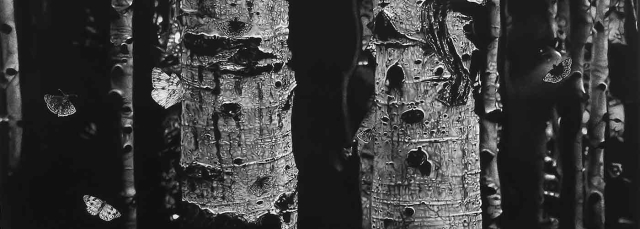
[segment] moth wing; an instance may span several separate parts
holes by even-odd
[[[165,108],[171,107],[173,105],[181,101],[185,91],[180,82],[180,80],[174,73],[170,76],[157,67],[152,70],[152,79],[153,89],[151,95],[154,101]]]
[[[44,99],[48,109],[53,113],[59,116],[60,117],[68,116],[73,114],[77,111],[73,105],[68,98],[69,97],[63,96],[57,96],[46,94],[45,93]]]
[[[47,106],[47,107],[52,113],[57,114],[58,114],[60,107],[57,105],[63,102],[64,98],[61,96],[56,96],[48,94],[45,94],[44,96],[44,100]]]
[[[163,106],[165,109],[170,107],[181,101],[185,92],[185,90],[181,88],[180,89],[170,90],[153,89],[151,93],[151,95],[154,101],[161,106]]]
[[[87,207],[87,212],[92,215],[96,215],[99,213],[104,202],[101,200],[95,197],[87,195],[85,195],[84,194],[83,199]]]
[[[562,77],[563,79],[568,77],[571,71],[572,59],[570,58],[566,58],[562,63],[563,68]]]
[[[365,143],[369,143],[373,137],[373,131],[370,129],[365,129],[361,131],[356,135],[357,138]]]
[[[543,79],[544,82],[553,83],[558,83],[561,79],[562,78],[558,76],[551,73],[547,73]]]
[[[553,83],[558,83],[568,75],[569,74],[565,75],[566,68],[565,64],[568,59],[570,63],[570,58],[568,58],[563,61],[557,65],[553,65],[553,68],[549,71],[548,72],[543,79],[544,82]]]
[[[58,113],[57,113],[59,117],[63,117],[71,115],[75,113],[76,113],[76,109],[74,105],[67,99],[63,99],[63,100],[59,106]]]
[[[102,220],[106,221],[110,221],[121,216],[120,212],[112,206],[108,204],[105,204],[105,205],[100,212],[99,216]]]

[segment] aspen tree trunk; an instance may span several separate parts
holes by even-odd
[[[13,171],[17,168],[20,157],[22,145],[22,128],[18,123],[22,118],[22,103],[20,91],[20,71],[18,53],[18,42],[14,12],[14,0],[1,0],[0,5],[0,92],[0,171],[0,219],[1,221],[0,225],[4,228],[9,228],[10,222],[7,213],[11,207],[7,204],[9,199],[6,185],[9,177]]]
[[[297,221],[296,185],[298,173],[292,152],[291,137],[291,114],[293,94],[296,83],[289,62],[291,56],[287,42],[289,32],[287,17],[289,8],[286,0],[253,1],[185,0],[175,5],[171,18],[167,18],[173,27],[170,36],[178,45],[178,65],[162,69],[176,74],[187,91],[183,97],[181,123],[181,147],[180,170],[184,171],[181,177],[182,194],[183,206],[193,206],[214,212],[219,217],[228,217],[223,212],[236,212],[237,220],[259,224],[268,219],[276,219],[282,228],[295,228]],[[189,217],[185,213],[181,218]]]
[[[473,111],[474,105],[469,99],[472,80],[469,71],[470,56],[475,47],[465,36],[463,27],[470,25],[470,17],[456,10],[457,4],[449,5],[447,1],[430,1],[418,6],[409,1],[391,1],[374,7],[373,38],[370,43],[375,50],[376,63],[375,78],[375,99],[370,115],[363,123],[357,134],[362,157],[373,157],[372,185],[370,195],[369,217],[373,228],[481,228],[480,162],[478,140],[478,120]],[[415,33],[418,26],[422,27],[420,33]]]
[[[134,185],[134,161],[133,146],[134,142],[133,131],[133,118],[134,114],[133,109],[133,57],[132,18],[133,14],[132,7],[132,0],[112,0],[111,5],[114,11],[117,12],[116,18],[112,18],[110,40],[112,47],[110,53],[113,65],[110,75],[112,90],[108,93],[114,100],[117,106],[118,118],[118,128],[120,148],[118,152],[122,156],[123,175],[122,173],[123,189],[120,195],[123,199],[125,208],[121,210],[124,223],[123,228],[135,229],[137,224],[136,219],[136,211],[134,199],[136,192]]]
[[[506,118],[501,142],[505,144],[503,150],[498,158],[498,163],[502,187],[503,209],[502,223],[504,228],[543,228],[544,221],[542,212],[543,206],[544,159],[547,149],[547,138],[546,134],[547,122],[551,117],[553,107],[567,81],[564,77],[558,82],[548,82],[543,79],[551,70],[563,60],[563,55],[555,49],[557,21],[556,3],[549,1],[517,1],[505,0],[504,5],[504,37],[501,41],[505,49],[503,74],[501,75],[504,80],[504,109]],[[574,138],[566,140],[573,146]]]
[[[596,32],[593,37],[592,41],[593,45],[590,80],[590,117],[588,122],[589,146],[587,169],[586,197],[585,214],[585,226],[588,228],[604,229],[605,210],[604,195],[605,184],[604,181],[604,150],[605,132],[607,121],[603,119],[607,111],[607,99],[609,66],[608,65],[608,22],[605,15],[609,8],[610,0],[598,0],[596,3],[596,19],[594,23]]]
[[[16,169],[18,165],[20,157],[22,145],[22,128],[18,123],[22,118],[22,103],[20,91],[20,79],[19,75],[20,71],[18,56],[18,42],[14,12],[13,0],[3,0],[0,10],[0,40],[1,44],[0,49],[2,52],[0,68],[3,76],[0,80],[0,87],[2,91],[3,106],[0,111],[1,121],[6,126],[8,133],[8,139],[3,139],[2,143],[7,145],[1,147],[8,147],[8,156],[6,159],[8,167],[3,171],[11,175],[12,171]]]
[[[501,23],[500,22],[500,0],[493,0],[485,2],[488,11],[490,40],[486,52],[487,55],[486,68],[482,78],[482,91],[484,107],[480,122],[480,148],[481,170],[481,189],[483,200],[483,228],[499,228],[497,218],[502,213],[501,206],[500,182],[497,165],[498,147],[498,131],[499,127],[498,120],[489,118],[489,115],[497,116],[502,112],[498,106],[499,77],[498,72],[498,49]]]
[[[561,196],[564,208],[560,221],[561,228],[583,228],[584,186],[583,151],[582,145],[583,139],[582,129],[584,125],[582,122],[582,118],[585,107],[585,95],[586,93],[582,79],[584,62],[584,47],[590,32],[592,24],[591,17],[588,12],[590,6],[588,1],[584,0],[572,0],[569,2],[570,10],[570,26],[568,55],[572,60],[571,73],[568,79],[564,84],[563,94],[558,106],[561,119],[560,128],[560,138],[563,168],[563,183]]]

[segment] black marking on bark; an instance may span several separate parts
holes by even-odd
[[[292,90],[287,97],[286,101],[283,105],[281,109],[283,111],[287,111],[291,109],[293,96],[294,96],[294,90]]]
[[[455,47],[448,31],[446,20],[445,21],[449,7],[448,1],[441,0],[437,0],[424,5],[424,9],[423,25],[429,47],[424,48],[432,48],[445,65],[453,77],[452,76],[440,91],[439,89],[437,100],[448,106],[457,106],[467,104],[468,95],[471,91],[471,84],[468,70],[464,68],[461,58],[456,51]]]
[[[5,70],[5,74],[10,76],[14,76],[14,75],[18,74],[18,71],[13,68],[8,68]]]
[[[279,196],[274,203],[273,206],[281,212],[284,212],[292,209],[293,208],[295,196],[296,192],[290,192],[286,193],[283,193],[279,195]]]
[[[424,119],[425,115],[423,111],[419,109],[413,109],[405,111],[401,114],[401,120],[402,120],[408,124],[413,124],[421,122]]]
[[[213,128],[215,143],[214,143],[216,150],[216,155],[218,159],[218,161],[222,166],[223,162],[223,161],[221,153],[221,143],[220,145],[221,137],[221,131],[220,131],[218,122],[219,120],[219,112],[215,112],[212,116]]]
[[[387,218],[383,220],[384,228],[389,228],[393,226],[395,221],[393,219]]]
[[[222,50],[229,50],[243,48],[248,48],[257,47],[261,44],[262,39],[258,37],[236,38],[231,38],[215,36],[207,36],[202,34],[198,35],[190,33],[186,33],[183,37],[183,41],[185,49],[190,49],[191,55],[212,56],[219,54]]]
[[[423,162],[425,162],[427,158],[427,154],[423,151],[421,147],[419,147],[416,149],[410,150],[407,155],[406,160],[407,165],[412,168],[416,168],[423,164]]]
[[[212,166],[205,165],[200,163],[192,163],[184,168],[184,172],[187,178],[187,180],[195,182],[202,182],[207,181],[211,182],[216,181],[224,181],[224,178],[222,169]]]
[[[277,56],[271,53],[263,52],[257,47],[242,47],[232,56],[227,61],[240,65],[245,66],[253,66],[257,65],[258,61],[268,59],[273,59],[277,57]]]
[[[239,121],[242,115],[242,108],[240,104],[238,103],[223,103],[220,108],[220,113],[224,116],[233,118],[235,121]]]
[[[257,228],[260,229],[278,229],[282,228],[280,217],[277,215],[269,213],[266,213],[258,218],[257,223]]]
[[[273,176],[268,175],[266,176],[258,177],[247,189],[248,193],[258,197],[263,195],[267,193],[272,187],[273,186],[274,178]]]
[[[262,89],[262,85],[261,83],[257,83],[256,86],[258,100],[261,101],[264,99],[264,93]]]
[[[204,77],[203,73],[205,66],[201,65],[199,65],[198,68],[198,81],[201,83],[203,81]]]
[[[431,161],[427,160],[426,160],[419,166],[419,170],[423,176],[430,176],[430,175],[432,171],[432,166],[433,168]]]
[[[374,27],[373,31],[375,38],[376,38],[382,41],[396,40],[401,39],[407,37],[405,35],[399,32],[393,23],[389,15],[383,10],[376,15],[374,23]]]
[[[123,54],[127,55],[129,54],[129,50],[127,44],[124,43],[120,45],[120,53]]]
[[[4,22],[0,28],[0,31],[3,33],[7,34],[11,33],[13,29],[12,28],[12,27],[7,24],[4,24]]]
[[[389,93],[392,89],[401,89],[405,80],[405,74],[403,68],[398,64],[394,64],[387,70],[386,79],[388,82]]]
[[[433,72],[433,75],[438,76],[442,76],[444,72],[444,68],[442,66],[438,66],[438,68],[437,66]]]
[[[241,96],[242,94],[242,81],[239,79],[234,82],[234,89],[237,95],[237,96]]]
[[[242,165],[244,162],[243,158],[235,158],[233,161],[234,164],[238,165]]]
[[[209,68],[209,69],[213,74],[214,78],[213,80],[215,84],[214,89],[213,87],[212,93],[215,95],[220,95],[221,91],[221,84],[220,79],[222,75],[218,65],[215,65]]]
[[[407,207],[403,210],[405,211],[403,212],[405,216],[410,217],[412,217],[415,213],[415,209],[412,207]]]
[[[280,72],[282,69],[284,65],[284,63],[280,62],[276,63],[274,63],[273,66],[273,72],[276,73]]]
[[[289,212],[286,212],[282,214],[283,221],[287,224],[289,224],[291,221],[291,214],[293,213]]]
[[[604,32],[605,29],[604,26],[601,21],[597,21],[594,26],[595,30],[600,33],[603,32]]]

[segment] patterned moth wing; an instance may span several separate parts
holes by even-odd
[[[84,194],[83,199],[87,207],[88,213],[92,215],[98,215],[100,219],[106,221],[110,221],[121,216],[120,212],[118,211],[112,206],[103,201],[98,198]]]
[[[83,199],[87,207],[87,212],[92,215],[97,215],[100,211],[102,207],[103,203],[103,201],[95,197],[89,196],[90,195],[85,195],[84,194]]]
[[[100,212],[99,216],[102,220],[106,221],[110,221],[121,216],[120,212],[116,210],[113,206],[110,205],[105,203],[105,204],[101,211]]]
[[[59,96],[47,94],[44,95],[44,100],[49,110],[60,117],[68,116],[73,114],[77,112],[75,107],[71,102],[68,95]]]
[[[158,68],[153,68],[152,73],[152,81],[153,89],[151,95],[155,102],[166,109],[181,101],[185,92],[185,90],[180,82],[180,80],[174,73],[170,76]]]
[[[365,143],[369,143],[373,138],[374,136],[373,130],[369,128],[366,128],[357,133],[356,136],[359,140]]]
[[[567,58],[557,65],[553,65],[553,68],[547,73],[543,79],[544,82],[553,83],[557,83],[568,77],[571,71],[572,58]]]
[[[273,185],[274,178],[271,176],[265,176],[261,177],[258,177],[247,189],[249,193],[255,196],[259,197],[263,195],[269,191],[269,190]]]

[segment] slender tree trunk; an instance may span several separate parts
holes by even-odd
[[[498,107],[499,102],[497,96],[499,89],[498,60],[498,49],[501,23],[500,22],[500,4],[499,0],[487,1],[489,22],[490,38],[488,46],[486,50],[487,55],[486,68],[482,78],[482,91],[484,107],[480,122],[480,147],[481,169],[481,189],[483,200],[483,228],[499,228],[497,218],[502,213],[501,204],[500,183],[497,165],[498,147],[498,132],[499,126],[497,117],[492,119],[488,116],[492,115],[496,116],[502,112]]]
[[[583,150],[582,146],[583,138],[582,128],[583,128],[582,118],[585,107],[585,91],[583,82],[584,50],[584,46],[587,40],[592,23],[591,17],[588,13],[589,7],[589,2],[584,0],[572,0],[569,2],[570,10],[570,31],[568,45],[568,55],[572,60],[571,73],[568,80],[564,84],[563,94],[559,104],[559,113],[561,118],[560,133],[561,152],[563,155],[563,184],[561,193],[564,209],[561,217],[560,222],[562,228],[583,228],[583,221],[584,187]]]
[[[132,19],[133,13],[131,0],[112,0],[111,4],[117,15],[111,22],[111,33],[110,40],[112,45],[111,52],[111,56],[113,65],[110,76],[112,89],[109,93],[116,103],[117,110],[119,119],[117,128],[120,138],[120,148],[119,152],[122,156],[123,174],[122,173],[123,189],[121,193],[124,203],[125,209],[121,209],[124,220],[123,228],[133,229],[136,228],[136,210],[134,200],[136,192],[134,185],[134,167],[133,146],[134,142],[133,133],[133,118],[134,114],[133,109],[133,56]]]
[[[4,212],[9,211],[10,207],[7,203],[9,199],[6,186],[8,178],[17,167],[19,162],[22,145],[22,128],[18,122],[22,120],[22,104],[20,86],[20,70],[18,56],[18,42],[14,12],[14,0],[1,0],[0,5],[0,94],[0,177],[0,218],[3,221],[0,224],[3,228],[9,228],[9,222],[8,215]]]
[[[8,167],[6,171],[9,175],[17,168],[20,157],[22,145],[22,128],[18,123],[22,118],[22,103],[20,89],[20,79],[19,75],[20,71],[18,57],[18,41],[15,23],[13,0],[3,0],[0,10],[0,38],[2,54],[0,67],[2,71],[3,76],[0,82],[0,86],[4,97],[2,102],[5,103],[0,114],[2,119],[1,122],[6,122],[8,126],[9,137],[8,142]]]
[[[557,94],[558,84],[546,83],[543,79],[553,65],[560,62],[560,54],[550,46],[555,37],[554,24],[554,12],[553,7],[548,1],[516,1],[506,0],[504,8],[506,40],[501,38],[501,42],[506,42],[503,74],[505,93],[503,97],[506,120],[501,140],[504,144],[504,149],[501,153],[498,162],[502,187],[503,206],[502,227],[507,228],[540,228],[542,219],[544,168],[544,159],[547,149],[547,137],[545,132],[552,108],[554,96]]]
[[[605,187],[604,178],[604,150],[605,132],[607,121],[603,119],[607,111],[608,71],[608,23],[605,16],[606,11],[609,9],[609,0],[597,0],[597,8],[595,26],[596,33],[593,37],[593,45],[590,80],[590,117],[588,122],[589,144],[588,161],[587,165],[586,204],[585,208],[586,218],[585,225],[587,228],[604,229],[604,191]]]

